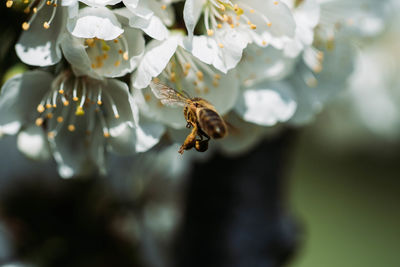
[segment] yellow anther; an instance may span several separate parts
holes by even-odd
[[[118,52],[119,54],[123,54],[123,50],[121,49],[119,49]]]
[[[30,26],[30,24],[26,22],[25,21],[22,25],[22,29],[24,30],[28,30]]]
[[[57,7],[57,4],[55,3],[54,2],[53,7]]]
[[[29,2],[29,0],[24,0],[23,2],[24,4],[28,4]]]
[[[166,5],[162,5],[161,8],[163,10],[165,10],[167,8]]]
[[[121,118],[120,117],[120,115],[119,114],[115,114],[114,118],[115,117],[117,119]]]
[[[221,78],[221,75],[217,74],[215,74],[214,77],[217,81],[218,80]]]
[[[220,86],[219,85],[219,82],[216,80],[213,81],[213,86],[216,87]]]
[[[262,46],[263,44],[265,46],[267,43],[264,39],[262,42]]]
[[[221,11],[225,11],[226,9],[224,5],[222,4],[220,4],[220,7]]]
[[[68,106],[69,105],[69,101],[67,100],[66,99],[63,103],[64,106]]]
[[[270,23],[269,21],[267,24],[268,27],[271,27],[272,25],[271,21]]]
[[[105,61],[108,57],[108,54],[106,53],[105,52],[102,56],[102,57]]]
[[[234,8],[234,11],[237,11],[239,9],[238,4],[235,4],[233,8]]]
[[[49,29],[50,28],[50,24],[48,22],[44,22],[43,25],[43,26],[45,29]]]
[[[45,116],[49,119],[52,119],[53,118],[53,114],[51,113],[49,113]]]
[[[236,26],[234,24],[230,24],[230,27],[233,28]]]
[[[97,105],[101,106],[102,105],[102,101],[100,100],[98,100],[97,103]]]
[[[123,55],[123,59],[127,61],[129,59],[129,55],[128,52],[125,52]]]
[[[96,68],[96,66],[93,62],[91,65],[92,68]]]
[[[59,123],[63,122],[64,118],[63,120],[63,117],[59,116],[58,118],[57,116],[57,122]]]
[[[45,111],[45,107],[41,104],[39,104],[37,108],[37,110],[40,114],[41,113]]]
[[[9,8],[11,8],[13,4],[13,1],[12,0],[8,0],[6,3],[6,7]]]
[[[151,95],[149,94],[145,94],[144,97],[145,97],[145,101],[147,101],[147,102],[151,100]]]
[[[224,45],[221,43],[220,43],[217,45],[221,48],[224,48]]]
[[[64,94],[64,90],[63,89],[59,89],[58,93],[59,91],[59,94]]]
[[[52,107],[55,108],[58,106],[55,104],[53,104]]]
[[[37,13],[37,8],[35,6],[33,9],[34,14],[35,13]]]
[[[244,14],[244,10],[241,8],[237,8],[239,9],[235,10],[236,15],[240,16],[240,15]]]
[[[116,62],[115,60],[114,66],[117,67],[120,65],[121,61],[117,60]]]
[[[75,113],[76,116],[83,116],[85,113],[83,109],[83,107],[79,106],[78,106]]]
[[[175,72],[171,72],[170,77],[170,81],[172,82],[176,82],[176,73]]]
[[[185,63],[185,69],[190,69],[191,68],[191,64],[189,63]]]
[[[250,27],[251,29],[255,30],[256,29],[256,25],[255,24],[251,24]]]
[[[117,39],[112,40],[115,42],[113,43],[118,43],[120,41]]]
[[[102,45],[102,50],[105,51],[109,51],[110,50],[110,46],[103,40]]]
[[[229,19],[229,18],[225,13],[223,16],[223,19],[226,23]]]
[[[51,1],[46,1],[47,6],[48,5],[51,5]]]
[[[52,131],[51,131],[47,133],[48,138],[54,138],[55,137],[55,133]]]
[[[278,1],[274,1],[274,5],[278,5]]]
[[[75,96],[74,98],[73,96],[73,101],[75,101],[75,102],[79,100],[79,98]]]
[[[318,65],[314,67],[313,70],[315,73],[320,73],[321,72],[323,68],[322,65]]]
[[[222,28],[222,24],[217,24],[217,28],[221,29]]]
[[[107,132],[104,132],[103,136],[106,138],[109,138],[110,136],[111,135]]]
[[[69,124],[71,125],[68,125],[68,130],[71,132],[75,131],[76,128],[75,127],[73,124]]]
[[[92,38],[89,38],[84,41],[86,42],[88,46],[93,47],[95,42],[96,41]]]
[[[160,82],[160,79],[156,77],[154,79],[153,77],[153,82],[158,83]]]
[[[212,36],[214,33],[215,32],[211,29],[208,29],[207,32],[208,36]]]
[[[43,118],[37,118],[35,122],[35,123],[37,126],[41,126],[43,124],[44,120]]]
[[[324,59],[324,53],[320,51],[320,52],[317,53],[317,58],[320,62],[321,61]]]
[[[255,10],[254,9],[250,9],[250,13],[253,13],[251,14],[255,13]]]
[[[30,10],[30,9],[31,8],[27,7],[22,11],[26,14],[29,14]]]
[[[197,74],[197,78],[201,81],[202,81],[204,76],[202,72],[201,71],[197,71],[196,76]]]

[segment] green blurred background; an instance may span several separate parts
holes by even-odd
[[[351,136],[355,132],[346,132],[341,128],[334,133],[328,127],[341,126],[333,123],[331,118],[335,116],[337,106],[333,105],[332,108],[319,116],[316,123],[304,129],[300,137],[292,159],[293,164],[289,179],[288,195],[290,208],[298,218],[303,227],[303,240],[296,257],[290,267],[395,267],[400,266],[400,147],[397,143],[388,143],[365,132],[364,137]],[[343,120],[350,120],[347,116]]]

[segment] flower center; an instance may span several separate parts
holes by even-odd
[[[95,38],[91,38],[85,39],[86,50],[89,57],[91,61],[91,68],[96,69],[102,68],[106,64],[113,64],[116,68],[120,65],[123,60],[129,60],[128,45],[126,38],[122,34],[119,37],[113,40],[107,41],[101,39]]]
[[[39,115],[35,122],[37,126],[41,126],[46,131],[49,138],[54,138],[65,125],[70,132],[74,132],[77,127],[76,121],[78,117],[86,116],[86,133],[89,137],[96,125],[96,121],[100,122],[104,137],[108,138],[110,136],[109,132],[109,128],[106,122],[106,117],[112,114],[117,120],[120,117],[116,106],[110,95],[102,88],[102,84],[98,82],[94,84],[85,77],[74,77],[70,72],[64,72],[56,78],[50,91],[46,93],[37,107]]]

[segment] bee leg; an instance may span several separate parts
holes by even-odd
[[[196,141],[197,131],[198,131],[196,125],[192,130],[191,132],[186,138],[184,142],[180,148],[178,152],[178,153],[183,154],[184,152],[184,150],[189,150],[195,146]]]
[[[186,125],[186,128],[191,128],[192,124],[188,121]]]

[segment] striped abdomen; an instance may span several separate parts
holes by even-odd
[[[204,108],[198,110],[198,120],[201,130],[203,130],[206,134],[215,139],[224,137],[227,133],[226,125],[225,124],[223,120],[219,115],[219,114],[214,111],[210,109]]]

